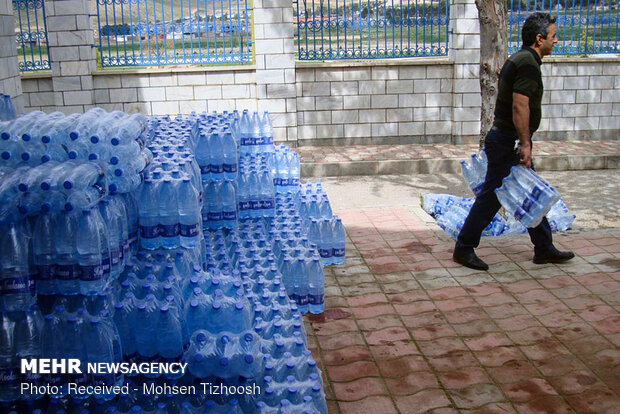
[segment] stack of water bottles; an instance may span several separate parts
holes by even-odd
[[[268,161],[273,177],[273,182],[276,193],[297,193],[299,190],[300,163],[298,154],[287,147],[283,145],[280,145],[275,148],[275,152],[269,157]]]
[[[510,174],[504,181],[504,185],[496,191],[501,202],[505,209],[505,218],[498,213],[483,232],[482,236],[494,236],[526,233],[528,226],[535,226],[548,211],[548,219],[553,231],[563,231],[569,229],[576,216],[569,213],[565,204],[559,199],[559,195],[551,196],[555,190],[545,182],[531,170],[520,167],[513,167]],[[421,200],[424,210],[436,219],[441,228],[445,230],[451,237],[457,237],[474,202],[474,198],[463,198],[445,194],[426,194]],[[471,155],[471,163],[461,161],[463,177],[476,197],[480,194],[485,179],[488,162],[484,150],[479,153]],[[521,199],[521,204],[517,207],[517,199]],[[511,192],[505,191],[510,186]],[[531,209],[536,217],[532,217]],[[522,189],[520,194],[518,188]]]

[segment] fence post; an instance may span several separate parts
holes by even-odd
[[[47,0],[46,5],[48,34],[54,96],[56,109],[65,113],[84,112],[94,105],[93,74],[96,69],[96,63],[94,47],[94,36],[89,14],[91,7],[89,0]]]
[[[460,143],[464,142],[473,143],[478,142],[480,130],[480,120],[481,100],[479,78],[480,52],[480,29],[477,9],[474,0],[451,0],[450,11],[450,27],[452,32],[449,45],[450,49],[449,55],[454,64],[453,85],[452,138],[454,143]]]
[[[293,32],[293,9],[291,0],[254,0],[254,24],[257,92],[259,111],[269,110],[274,128],[274,141],[297,141],[297,135],[295,52]]]
[[[10,95],[18,113],[23,112],[24,106],[22,91],[21,80],[18,67],[17,48],[15,38],[15,27],[12,0],[0,0],[0,92]]]

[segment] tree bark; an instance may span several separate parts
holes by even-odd
[[[493,122],[493,116],[498,90],[498,80],[500,71],[508,55],[507,14],[507,0],[474,0],[478,11],[480,26],[480,71],[481,103],[481,116],[480,147],[484,146],[484,139]]]

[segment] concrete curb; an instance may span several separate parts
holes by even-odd
[[[301,163],[301,177],[329,177],[375,175],[424,174],[453,173],[460,173],[461,169],[460,162],[463,158],[445,158],[441,159],[384,160],[317,163]],[[540,171],[596,170],[601,169],[620,169],[620,154],[610,154],[608,155],[590,155],[584,156],[574,155],[552,156],[538,156],[534,157],[536,168]]]

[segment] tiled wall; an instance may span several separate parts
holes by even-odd
[[[22,95],[22,88],[18,69],[17,54],[17,50],[15,40],[15,29],[12,4],[11,0],[0,0],[0,92],[11,96],[15,107],[19,111],[24,110],[24,98]]]

